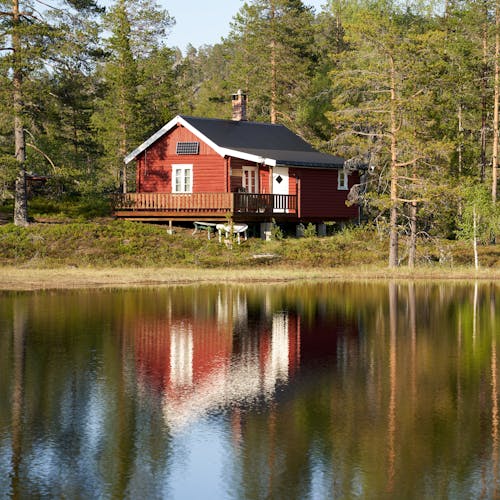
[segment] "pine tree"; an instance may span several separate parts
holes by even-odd
[[[37,173],[49,173],[52,181],[48,184],[56,189],[56,193],[82,193],[95,192],[96,182],[101,173],[97,170],[100,149],[91,126],[91,119],[95,100],[100,90],[94,79],[95,64],[102,58],[103,53],[99,46],[99,30],[98,19],[91,16],[69,16],[58,11],[57,16],[71,35],[58,40],[49,55],[50,67],[36,73],[36,84],[30,90],[31,100],[36,100],[36,106],[28,106],[28,117],[33,126],[30,140],[40,153],[35,164],[31,161]]]
[[[332,102],[334,110],[328,114],[333,125],[337,143],[344,143],[344,153],[348,156],[359,156],[367,160],[381,172],[381,181],[378,185],[387,186],[388,196],[385,187],[376,201],[377,206],[389,212],[389,267],[396,267],[399,263],[399,231],[404,208],[407,203],[410,207],[410,229],[415,232],[415,204],[420,197],[418,185],[420,181],[416,176],[417,164],[433,162],[434,146],[428,135],[429,118],[427,111],[432,108],[433,90],[429,81],[422,78],[423,69],[415,62],[426,43],[424,23],[420,16],[394,2],[380,1],[359,8],[346,25],[348,50],[337,56],[339,66],[331,72],[332,88],[334,95]],[[410,255],[415,256],[414,243]]]
[[[14,155],[17,161],[18,169],[15,183],[14,224],[22,226],[28,225],[26,170],[26,141],[25,137],[26,117],[26,99],[25,84],[27,77],[33,73],[37,67],[43,66],[52,44],[64,33],[64,26],[51,17],[50,7],[42,18],[29,2],[23,2],[19,0],[13,0],[9,7],[5,1],[0,2],[1,11],[0,15],[3,34],[3,45],[2,50],[8,53],[1,61],[2,65],[8,67],[12,85],[12,92],[10,100],[14,126],[13,134],[14,138]],[[93,0],[66,0],[65,6],[73,12],[80,13],[95,11],[98,7]]]
[[[230,40],[234,43],[235,49],[231,79],[235,87],[245,89],[249,95],[249,112],[254,119],[269,119],[273,123],[279,122],[292,123],[299,103],[306,93],[313,68],[314,56],[313,46],[314,42],[313,14],[310,8],[306,7],[301,0],[255,0],[250,3],[245,3],[233,20]]]
[[[149,114],[149,102],[141,102],[141,96],[147,99],[150,95],[145,90],[140,91],[140,86],[146,86],[151,89],[154,79],[149,71],[153,66],[145,67],[144,62],[158,55],[164,48],[164,37],[174,20],[153,1],[147,0],[136,2],[129,0],[117,0],[104,19],[104,28],[111,33],[105,44],[105,48],[109,55],[108,59],[101,68],[99,73],[105,94],[97,104],[97,109],[92,120],[98,133],[105,152],[103,160],[110,172],[110,184],[115,187],[119,185],[123,192],[127,192],[129,177],[123,159],[130,150],[143,140],[151,130]],[[167,87],[171,84],[170,78],[161,85]],[[156,64],[155,69],[163,70]]]
[[[234,47],[231,41],[226,40],[213,46],[204,46],[197,49],[189,47],[187,53],[178,66],[178,75],[180,86],[180,101],[179,106],[183,113],[199,116],[218,118],[231,118],[231,108],[229,104],[230,97],[237,85],[231,83],[230,68],[232,59],[234,55]]]

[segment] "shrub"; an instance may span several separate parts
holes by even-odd
[[[316,225],[312,223],[310,223],[304,228],[303,232],[303,236],[306,238],[309,238],[317,236]]]

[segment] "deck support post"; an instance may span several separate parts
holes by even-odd
[[[304,237],[304,224],[300,223],[296,225],[296,237],[299,238]]]
[[[174,231],[173,230],[173,223],[172,219],[169,219],[168,221],[168,225],[167,234],[172,235]]]
[[[266,241],[271,241],[272,237],[271,236],[271,232],[272,224],[269,222],[264,222],[260,224],[260,231],[261,239],[265,240]]]
[[[317,235],[320,237],[326,237],[327,233],[326,225],[325,223],[321,223],[317,225]]]

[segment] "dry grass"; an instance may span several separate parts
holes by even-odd
[[[117,287],[159,286],[181,284],[224,283],[267,283],[288,282],[300,280],[309,281],[339,280],[344,281],[399,279],[397,280],[486,280],[491,281],[500,279],[500,270],[484,269],[477,272],[469,268],[458,268],[447,270],[428,267],[411,270],[402,267],[394,270],[377,267],[298,269],[283,267],[243,269],[234,270],[222,269],[164,268],[71,268],[41,269],[2,267],[0,271],[0,290],[24,290]]]
[[[444,279],[480,279],[497,280],[500,275],[500,248],[496,245],[480,247],[480,262],[484,267],[477,274],[472,267],[472,249],[464,242],[452,242],[445,240],[433,240],[419,244],[418,267],[414,270],[402,267],[392,271],[387,268],[387,241],[369,228],[347,228],[327,238],[288,238],[267,243],[253,237],[241,245],[234,245],[232,249],[220,244],[217,238],[208,241],[205,234],[192,235],[192,227],[176,228],[175,235],[168,235],[165,226],[160,226],[120,221],[89,221],[55,224],[32,224],[27,228],[18,228],[11,224],[0,226],[0,290],[15,290],[94,287],[122,287],[198,283],[236,283],[247,282],[270,283],[303,280]],[[402,240],[400,250],[403,263],[406,249]],[[269,254],[273,258],[255,258]]]

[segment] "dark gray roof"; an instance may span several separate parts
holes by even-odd
[[[319,152],[308,143],[282,125],[255,122],[226,120],[180,116],[187,122],[219,147],[275,160],[277,165],[283,165],[327,168],[331,167],[338,168],[343,166],[344,158]]]

